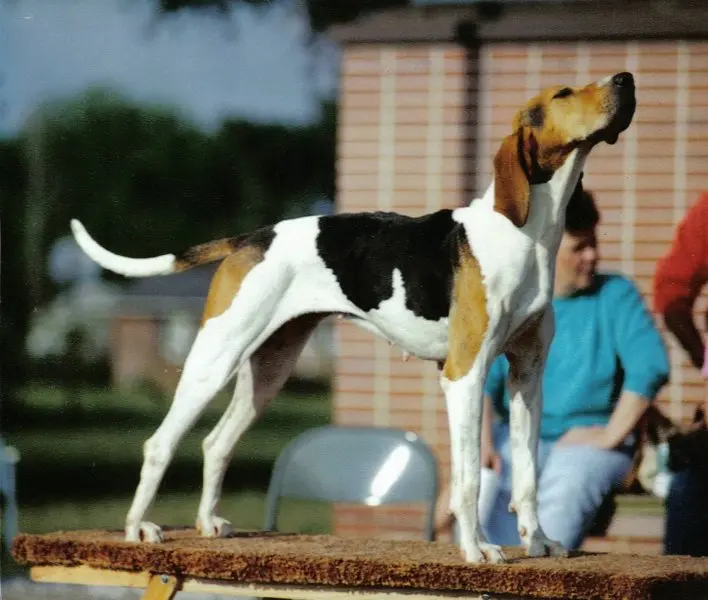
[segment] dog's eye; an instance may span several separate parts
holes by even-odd
[[[564,98],[570,96],[573,92],[574,91],[570,88],[565,87],[567,88],[563,88],[554,94],[553,99],[562,98]]]

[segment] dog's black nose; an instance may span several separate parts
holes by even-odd
[[[616,87],[630,87],[634,86],[634,79],[632,74],[628,72],[620,72],[622,73],[615,74],[612,78],[612,85]]]

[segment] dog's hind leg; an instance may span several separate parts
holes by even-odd
[[[560,543],[547,538],[539,523],[537,513],[537,454],[542,408],[542,378],[545,361],[554,331],[554,318],[551,306],[545,312],[521,331],[512,341],[506,354],[509,361],[510,429],[512,473],[512,505],[517,514],[519,534],[529,556],[566,556],[567,552]]]
[[[307,314],[290,321],[269,337],[239,370],[233,398],[228,408],[216,426],[203,442],[204,460],[204,480],[196,527],[204,536],[213,537],[225,536],[232,530],[230,522],[216,515],[224,476],[235,445],[243,434],[266,406],[268,402],[276,396],[289,376],[310,334],[323,315]]]
[[[202,330],[198,334],[187,360],[175,394],[174,400],[167,415],[156,431],[144,444],[144,458],[138,486],[125,524],[126,540],[156,542],[163,541],[159,527],[149,522],[143,522],[143,517],[152,504],[158,487],[166,469],[173,456],[175,448],[184,435],[189,430],[212,399],[228,380],[239,357],[238,353],[242,348],[232,345],[224,346],[223,341],[216,342],[211,334]],[[202,361],[200,356],[207,352],[215,359],[210,364]]]
[[[256,264],[245,270],[241,257],[233,255],[222,263],[212,283],[206,305],[204,322],[187,357],[171,408],[156,432],[144,445],[144,458],[139,484],[126,520],[125,531],[127,541],[161,541],[162,535],[159,527],[143,520],[154,499],[159,484],[179,442],[213,398],[248,357],[243,355],[268,324],[289,281],[288,269],[280,265]]]

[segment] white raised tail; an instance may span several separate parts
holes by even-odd
[[[88,256],[104,268],[127,277],[143,277],[170,274],[176,271],[174,254],[169,254],[148,258],[131,258],[116,254],[104,248],[93,239],[79,220],[71,219],[71,228],[77,243]]]

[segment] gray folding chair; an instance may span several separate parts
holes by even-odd
[[[425,540],[434,540],[434,517],[438,488],[437,462],[430,448],[414,433],[392,428],[325,426],[307,430],[290,443],[281,453],[276,461],[267,493],[265,527],[266,531],[275,531],[280,497],[287,497],[332,502],[356,503],[372,506],[388,504],[421,502],[426,504]]]
[[[18,530],[18,511],[16,493],[15,477],[16,464],[20,458],[19,452],[14,447],[6,445],[0,436],[0,493],[4,498],[4,505],[2,509],[2,517],[3,541],[7,550],[9,551],[13,540]]]

